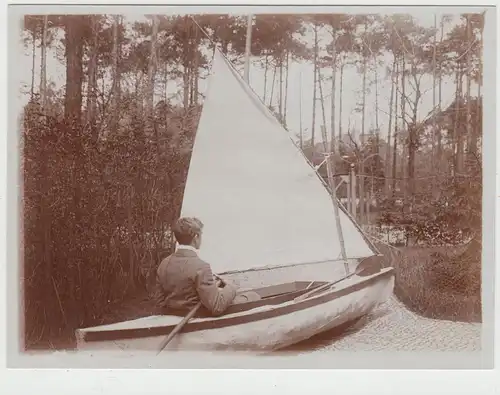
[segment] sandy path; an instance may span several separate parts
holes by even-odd
[[[317,352],[338,350],[339,351],[460,351],[468,352],[481,350],[481,324],[462,323],[430,319],[419,316],[409,311],[396,297],[392,296],[389,301],[379,307],[371,314],[349,328],[341,334],[331,334],[325,333],[310,341],[290,348],[287,352]]]

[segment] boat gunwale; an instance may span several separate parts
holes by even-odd
[[[258,266],[246,269],[232,270],[225,271],[218,274],[219,276],[228,275],[233,275],[243,273],[259,271],[265,271],[279,269],[301,266],[313,265],[327,263],[331,262],[332,264],[345,262],[342,258],[338,258],[334,259],[324,259],[316,261],[299,262],[295,263],[291,263],[276,265]],[[382,257],[385,255],[378,254],[374,254],[369,256],[355,256],[346,258],[349,261],[358,261],[358,262],[374,257]]]
[[[327,303],[344,296],[368,287],[383,278],[395,275],[393,267],[381,269],[382,270],[345,287],[337,290],[329,290],[301,301],[272,309],[261,311],[252,312],[234,317],[220,318],[195,322],[188,322],[181,332],[186,333],[223,328],[240,325],[273,318],[314,307]],[[112,341],[161,336],[167,336],[176,326],[176,324],[158,326],[96,331],[87,331],[84,329],[77,330],[77,337],[84,342],[91,342]]]

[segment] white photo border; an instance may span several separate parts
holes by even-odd
[[[15,76],[16,54],[12,49],[17,36],[9,13],[13,10],[8,10],[0,15],[3,27],[11,26],[2,36],[2,77],[6,88],[1,108],[5,131],[0,140],[0,157],[4,163],[0,163],[1,194],[2,208],[7,215],[0,215],[0,250],[8,255],[2,254],[0,273],[8,298],[0,298],[0,320],[8,335],[0,339],[0,351],[5,357],[5,364],[0,373],[0,381],[8,393],[26,393],[35,392],[96,394],[101,393],[132,394],[167,393],[193,394],[214,391],[218,393],[241,393],[278,392],[290,393],[308,392],[354,394],[376,393],[419,394],[423,393],[478,394],[492,394],[498,391],[500,374],[493,369],[489,370],[449,370],[400,370],[403,366],[390,363],[391,356],[376,358],[379,369],[367,369],[373,362],[365,364],[353,361],[351,355],[335,352],[320,356],[274,357],[251,357],[247,355],[203,355],[203,359],[211,361],[207,366],[218,369],[188,369],[192,364],[181,361],[200,360],[199,354],[181,358],[181,354],[161,365],[151,359],[145,361],[117,366],[115,361],[89,360],[79,361],[79,366],[88,369],[69,369],[75,360],[73,356],[62,354],[12,357],[12,353],[17,353],[18,313],[17,309],[19,296],[16,265],[18,253],[17,247],[20,235],[17,229],[18,201],[17,115],[20,109],[16,102],[18,87]],[[483,247],[483,303],[485,311],[493,311],[494,304],[499,305],[499,295],[493,281],[499,277],[495,258],[497,209],[499,167],[494,165],[499,142],[494,132],[484,135],[483,232],[485,240]],[[496,49],[496,8],[487,8],[484,36],[484,102],[497,103],[496,85],[496,70],[498,55]],[[98,5],[104,9],[95,12],[105,12],[104,7],[119,4],[124,9],[140,5],[142,13],[154,13],[165,1],[148,1],[151,7],[127,0],[111,2],[69,1],[52,2],[54,13],[64,13],[62,5],[77,4],[81,11],[70,11],[90,13]],[[496,110],[492,104],[484,107],[484,119],[483,130],[496,131]],[[484,333],[483,350],[498,353],[498,328],[494,334],[492,324],[490,333]],[[439,1],[425,8],[434,13],[434,7],[447,5],[457,9],[469,5],[463,1],[447,2]],[[28,367],[31,361],[38,360],[37,366],[51,367],[55,358],[58,369],[6,369],[14,365]],[[184,1],[175,12],[190,4],[196,5],[199,13],[211,3],[201,1]],[[278,12],[293,12],[301,2],[287,1]],[[39,13],[41,7],[46,8],[41,1],[31,1],[28,13]],[[410,2],[384,2],[388,6],[408,9]],[[416,360],[422,356],[406,352],[399,360]],[[357,1],[358,5],[377,6],[377,13],[382,9],[381,5],[368,1]],[[351,370],[330,370],[324,368],[341,366]],[[459,355],[447,352],[448,358],[459,359]],[[318,12],[317,8],[308,8],[299,12]],[[329,6],[328,2],[315,1],[315,5]],[[240,6],[238,12],[245,13],[250,9]],[[254,1],[253,5],[265,5],[270,3]],[[426,369],[425,365],[415,364],[415,368]],[[344,13],[353,6],[346,6],[341,8]],[[220,369],[227,366],[248,368]],[[496,341],[484,343],[494,335]],[[266,369],[281,365],[285,369]],[[482,366],[491,365],[489,357]],[[143,369],[129,369],[139,364]],[[365,357],[374,361],[373,353]],[[273,8],[282,2],[273,1]],[[109,369],[113,366],[128,369]],[[494,317],[496,329],[499,320]],[[23,4],[12,0],[10,4]],[[307,365],[308,369],[296,369]],[[19,363],[11,364],[13,358]],[[159,367],[172,369],[162,371]],[[439,358],[433,355],[426,358]],[[230,4],[220,2],[212,4]]]

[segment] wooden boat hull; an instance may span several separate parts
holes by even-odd
[[[220,350],[271,351],[286,347],[359,318],[373,310],[378,305],[386,301],[393,292],[394,284],[394,273],[392,268],[387,268],[366,277],[353,276],[338,283],[333,288],[301,301],[290,300],[283,303],[262,306],[243,311],[231,313],[218,318],[196,318],[186,325],[183,331],[172,340],[165,350]],[[163,340],[182,318],[170,316],[153,316],[106,326],[77,330],[77,348],[88,350],[147,350],[156,351]]]

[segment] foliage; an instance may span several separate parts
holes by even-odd
[[[425,178],[417,182],[417,191],[410,196],[398,195],[397,198],[403,199],[403,207],[412,209],[406,211],[394,208],[394,197],[390,196],[382,200],[382,213],[378,220],[378,224],[395,226],[405,230],[408,237],[412,238],[415,243],[424,243],[428,245],[459,244],[480,234],[482,223],[482,159],[480,153],[468,153],[466,163],[466,172],[442,177],[430,168],[427,172],[421,172]],[[464,112],[466,106],[460,106],[457,125],[456,104],[454,102],[435,116],[442,130],[451,130],[457,127],[464,133],[466,120]],[[471,120],[474,125],[473,132],[478,134],[481,129],[481,117],[476,110],[482,111],[481,104],[474,100],[472,104]],[[417,158],[417,163],[422,168],[429,165],[429,155],[433,154],[424,144]],[[452,157],[452,140],[450,135],[445,135],[445,140],[450,144],[443,148],[443,155],[449,163]],[[433,173],[432,177],[425,177],[428,173]],[[425,125],[432,124],[430,119]]]
[[[158,260],[172,247],[167,225],[178,215],[190,153],[190,149],[199,111],[184,114],[177,109],[172,113],[166,126],[163,119],[158,119],[156,125],[161,132],[157,141],[144,139],[144,126],[142,120],[132,119],[119,136],[112,136],[95,146],[89,135],[78,128],[36,112],[36,105],[32,103],[26,110],[23,129],[24,217],[24,291],[27,343],[34,342],[41,337],[58,335],[82,326],[98,324],[110,304],[146,286],[148,276]]]
[[[481,287],[481,262],[478,258],[481,250],[480,243],[471,243],[465,247],[443,248],[432,247],[422,248],[411,247],[396,249],[381,245],[376,245],[388,260],[385,264],[394,268],[396,276],[395,287],[395,294],[408,308],[418,314],[429,318],[467,322],[482,322]]]

